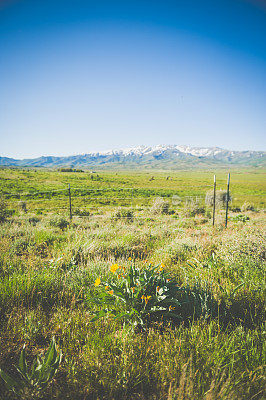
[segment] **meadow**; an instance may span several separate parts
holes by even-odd
[[[62,354],[62,361],[53,379],[44,387],[27,387],[18,395],[11,392],[0,377],[0,399],[84,399],[217,400],[231,399],[256,400],[264,399],[265,381],[265,170],[232,170],[228,227],[224,227],[225,217],[224,203],[217,207],[215,225],[212,225],[212,207],[205,204],[205,194],[212,190],[214,172],[217,177],[217,190],[226,188],[226,171],[141,171],[136,172],[106,171],[63,172],[43,169],[0,169],[0,368],[16,378],[19,374],[14,367],[25,343],[29,365],[37,355],[46,351],[53,336]],[[72,220],[69,219],[68,183],[71,187]]]

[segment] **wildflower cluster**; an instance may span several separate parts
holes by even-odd
[[[177,286],[170,280],[165,270],[165,266],[162,264],[156,266],[146,265],[142,268],[137,267],[133,261],[128,269],[117,264],[110,265],[110,270],[112,274],[108,282],[101,282],[100,278],[97,278],[94,285],[104,287],[104,292],[99,299],[101,303],[108,304],[107,312],[113,314],[118,318],[120,317],[128,319],[135,324],[143,324],[144,320],[151,317],[159,318],[168,316],[175,317],[175,310],[180,304],[175,295]],[[104,315],[103,310],[101,310],[94,319]],[[116,311],[119,307],[120,311]]]

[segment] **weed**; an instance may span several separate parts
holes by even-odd
[[[245,202],[241,207],[241,212],[251,211],[255,211],[255,207],[253,203],[247,202]]]
[[[60,350],[59,354],[56,347],[55,339],[53,338],[47,351],[44,357],[37,357],[33,363],[30,370],[27,365],[26,358],[25,345],[24,345],[19,358],[18,366],[16,368],[19,374],[19,377],[14,377],[5,372],[4,370],[0,369],[0,376],[4,381],[8,389],[13,392],[20,396],[28,390],[37,392],[43,390],[52,380],[58,369],[62,359],[62,354]]]
[[[98,303],[104,306],[97,314],[94,320],[105,315],[111,314],[118,318],[128,321],[134,326],[141,326],[150,321],[162,321],[173,320],[187,323],[193,319],[197,319],[201,317],[208,318],[212,312],[210,310],[211,296],[209,292],[198,286],[190,287],[179,287],[172,277],[165,273],[163,264],[155,266],[149,265],[141,269],[137,267],[133,261],[128,271],[124,268],[116,264],[112,265],[110,268],[115,278],[102,283],[100,277],[95,280],[95,287],[104,286],[105,290],[98,299]],[[112,301],[116,298],[116,302]]]
[[[118,208],[112,216],[112,219],[113,221],[122,220],[126,222],[133,222],[134,216],[133,211],[128,209],[124,209],[121,207],[119,208]]]
[[[28,209],[27,211],[27,203],[24,201],[19,201],[18,204],[18,208],[25,213],[27,213]]]
[[[0,223],[3,223],[6,219],[8,215],[7,209],[7,205],[3,198],[0,197]]]
[[[223,208],[226,206],[227,198],[227,191],[221,190],[217,190],[219,191],[216,191],[215,203],[218,208]],[[208,207],[213,206],[214,197],[213,192],[214,191],[210,191],[206,193],[205,202]],[[232,196],[229,192],[229,197],[228,201],[232,202]]]
[[[152,206],[150,210],[152,214],[159,215],[169,214],[170,212],[169,207],[170,209],[170,203],[162,198],[159,198],[159,197],[155,199]]]
[[[55,227],[60,229],[63,230],[67,228],[69,224],[69,222],[63,216],[55,215],[56,216],[51,216],[49,220],[49,224],[51,227]]]
[[[233,217],[232,216],[230,220],[236,222],[240,222],[238,221],[245,222],[246,222],[250,220],[250,217],[242,214],[238,214],[240,215],[237,215]]]

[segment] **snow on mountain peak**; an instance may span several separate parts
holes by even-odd
[[[141,146],[132,147],[121,149],[117,149],[104,151],[96,153],[89,153],[94,155],[96,154],[105,156],[110,155],[114,155],[127,156],[132,155],[138,156],[150,154],[155,153],[161,153],[167,151],[174,151],[177,155],[181,153],[192,155],[198,157],[205,157],[214,156],[225,151],[226,150],[216,147],[212,148],[198,147],[194,147],[182,145],[161,145],[151,146],[139,145]]]

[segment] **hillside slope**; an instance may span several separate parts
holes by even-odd
[[[194,147],[173,145],[169,146],[163,145],[159,145],[153,147],[141,146],[120,150],[113,150],[104,152],[90,153],[63,157],[47,156],[31,159],[26,159],[20,160],[4,157],[0,157],[0,166],[54,167],[60,167],[64,166],[75,167],[99,167],[103,168],[107,167],[122,168],[138,168],[177,169],[191,167],[202,168],[206,167],[217,166],[221,167],[225,166],[260,167],[266,167],[266,152],[260,151],[232,151],[216,147],[206,148],[200,148]]]

